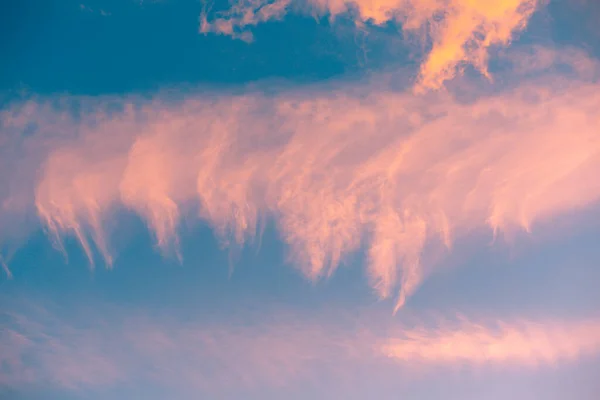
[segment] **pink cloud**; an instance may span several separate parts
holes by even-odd
[[[596,357],[600,349],[600,325],[595,321],[552,322],[516,321],[512,322],[500,321],[493,323],[483,324],[463,319],[450,323],[440,324],[435,329],[421,327],[403,331],[399,330],[398,337],[389,339],[388,343],[382,346],[382,350],[387,356],[400,362],[419,362],[427,364],[469,364],[477,366],[484,364],[519,365],[534,368],[544,365],[555,365],[565,362],[571,362],[583,357]]]
[[[520,229],[531,233],[537,222],[548,221],[561,213],[587,209],[600,199],[600,184],[595,184],[600,167],[600,139],[598,131],[599,86],[593,81],[551,75],[466,101],[445,92],[421,96],[384,89],[342,86],[328,91],[288,91],[269,97],[255,93],[236,96],[192,96],[175,104],[114,99],[97,103],[77,121],[64,112],[36,100],[6,112],[4,128],[16,132],[35,121],[43,138],[60,130],[51,146],[45,144],[30,157],[14,160],[17,170],[38,170],[36,186],[22,189],[53,237],[60,249],[63,235],[75,235],[93,264],[95,248],[110,266],[113,259],[109,227],[114,225],[113,215],[123,209],[134,211],[145,219],[162,251],[179,256],[178,227],[182,220],[197,217],[211,225],[224,246],[243,246],[256,235],[261,219],[272,218],[289,250],[290,260],[312,280],[331,275],[346,258],[367,246],[367,269],[371,284],[381,298],[397,296],[397,309],[415,291],[434,266],[422,264],[422,251],[427,244],[449,249],[456,239],[486,228],[496,236]],[[576,52],[569,65],[584,65],[586,58]],[[121,112],[105,113],[108,104],[120,104]],[[523,71],[540,67],[522,62]]]

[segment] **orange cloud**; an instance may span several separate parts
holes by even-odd
[[[193,96],[177,104],[133,100],[124,104],[122,112],[107,116],[100,105],[77,121],[62,113],[60,129],[77,133],[76,139],[55,142],[41,166],[34,195],[37,212],[59,245],[64,234],[74,234],[93,263],[96,248],[110,266],[113,256],[107,225],[118,210],[129,209],[145,219],[162,251],[179,255],[177,232],[180,221],[198,216],[212,226],[224,246],[242,246],[254,237],[262,219],[273,218],[284,242],[289,246],[291,260],[312,280],[330,276],[347,257],[366,247],[368,273],[372,286],[383,299],[397,295],[398,309],[431,271],[421,262],[424,246],[439,244],[449,249],[456,238],[487,226],[494,234],[509,234],[516,229],[531,231],[536,223],[565,212],[587,208],[600,200],[600,186],[595,178],[600,172],[599,85],[578,79],[548,78],[464,102],[442,92],[425,96],[376,89],[340,88],[322,92],[285,92],[270,97],[254,94],[239,96]],[[35,120],[42,131],[56,127],[44,120],[57,117],[40,112],[21,116],[16,108],[11,130]],[[44,109],[44,104],[32,103],[27,107]]]
[[[516,33],[524,30],[534,11],[545,1],[541,0],[495,0],[489,1],[467,0],[360,0],[351,1],[331,0],[310,0],[307,5],[321,15],[328,15],[332,20],[342,14],[352,14],[358,24],[372,23],[376,25],[381,25],[391,21],[400,23],[404,32],[420,37],[430,50],[422,62],[417,83],[415,89],[419,92],[440,88],[445,81],[453,79],[467,65],[471,65],[485,76],[491,78],[487,68],[490,48],[494,46],[508,46]],[[237,3],[223,16],[218,17],[209,22],[206,12],[202,13],[200,32],[223,34],[248,41],[252,41],[252,33],[245,28],[273,19],[281,19],[291,7],[291,0],[285,0],[270,2],[257,0]]]

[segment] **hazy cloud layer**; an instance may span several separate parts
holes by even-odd
[[[516,320],[474,322],[462,316],[427,320],[362,318],[320,314],[309,316],[283,312],[269,313],[263,317],[234,315],[225,322],[205,320],[181,321],[173,317],[120,308],[111,311],[81,307],[67,318],[62,318],[38,306],[34,312],[0,314],[5,328],[1,331],[0,384],[6,387],[75,390],[112,387],[121,384],[153,384],[186,392],[198,390],[202,393],[226,393],[232,387],[243,389],[289,386],[301,382],[315,383],[335,378],[349,385],[358,378],[361,365],[384,375],[396,375],[403,380],[420,379],[442,367],[452,369],[461,366],[480,371],[488,366],[496,368],[519,367],[535,370],[568,365],[582,359],[595,360],[600,352],[600,321],[594,319],[551,321]],[[420,376],[403,372],[418,370]]]
[[[391,22],[400,23],[404,35],[411,41],[415,41],[428,50],[422,61],[415,89],[421,91],[440,88],[444,83],[462,72],[466,65],[471,65],[486,77],[491,78],[488,69],[489,51],[494,46],[507,46],[516,34],[524,30],[530,18],[537,8],[545,4],[546,0],[503,0],[483,1],[461,0],[364,0],[353,1],[333,0],[312,0],[304,1],[278,0],[272,1],[252,0],[234,2],[230,10],[213,16],[206,9],[200,17],[200,32],[227,35],[247,41],[252,41],[252,34],[248,27],[271,20],[279,20],[290,11],[309,12],[319,17],[326,16],[333,20],[342,15],[351,16],[358,25],[370,24],[381,25]]]

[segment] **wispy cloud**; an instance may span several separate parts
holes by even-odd
[[[600,325],[595,321],[555,322],[515,321],[511,322],[501,321],[485,324],[478,323],[462,318],[454,321],[438,321],[439,326],[433,329],[419,328],[410,330],[400,331],[397,338],[391,338],[382,351],[390,357],[401,362],[418,362],[440,364],[468,364],[477,365],[490,364],[520,365],[537,368],[541,365],[555,365],[585,357],[595,356],[600,348]]]
[[[371,87],[346,86],[325,90],[287,91],[271,96],[254,93],[242,95],[192,95],[177,101],[158,96],[154,101],[113,98],[89,102],[85,99],[31,100],[3,112],[3,129],[9,137],[20,137],[24,129],[33,129],[40,144],[16,159],[7,146],[7,157],[15,163],[6,171],[39,171],[35,188],[22,186],[24,180],[5,196],[26,198],[21,204],[33,204],[60,249],[64,234],[74,234],[93,263],[95,247],[110,266],[113,256],[107,224],[120,209],[133,210],[145,219],[162,251],[179,256],[178,225],[182,219],[198,216],[211,225],[224,246],[242,246],[255,235],[262,217],[273,218],[294,262],[311,280],[331,275],[344,259],[366,245],[370,282],[383,299],[398,293],[398,308],[430,272],[422,264],[422,251],[427,244],[450,248],[454,240],[475,230],[489,228],[490,234],[510,234],[519,228],[530,232],[535,224],[567,211],[584,209],[600,199],[600,185],[595,182],[600,169],[600,142],[597,111],[600,104],[599,87],[594,81],[556,75],[544,76],[538,66],[523,62],[521,68],[540,70],[536,79],[465,102],[446,92],[422,96]],[[583,65],[586,59],[578,52],[569,65]],[[2,178],[11,182],[16,178],[9,174]]]
[[[415,89],[420,92],[431,89],[439,89],[445,81],[451,80],[464,69],[465,65],[471,65],[486,77],[491,78],[488,68],[489,51],[494,46],[506,46],[511,42],[515,35],[525,29],[530,18],[537,8],[546,3],[546,0],[505,0],[483,1],[461,0],[399,0],[365,1],[311,0],[307,2],[293,2],[289,0],[280,0],[270,1],[254,0],[234,2],[230,10],[210,20],[206,11],[200,16],[200,32],[222,34],[248,41],[254,39],[248,27],[271,20],[279,20],[292,10],[312,12],[319,16],[328,16],[332,21],[341,15],[352,16],[359,25],[371,24],[383,25],[389,22],[395,22],[401,24],[403,32],[409,36],[417,37],[419,42],[429,49],[422,62],[417,83]]]
[[[278,20],[287,14],[291,0],[278,0],[274,2],[251,1],[241,2],[232,6],[231,10],[227,12],[225,17],[217,18],[209,22],[208,17],[211,8],[205,8],[200,17],[200,33],[211,33],[230,36],[235,39],[240,39],[249,42],[253,41],[253,36],[251,32],[246,29],[249,26],[254,26],[272,20]]]
[[[82,12],[86,12],[91,13],[98,14],[104,17],[109,16],[112,14],[102,9],[94,9],[89,6],[84,4],[80,4],[79,7]]]
[[[0,253],[0,265],[2,268],[4,272],[9,279],[12,278],[12,274],[8,266],[5,261],[3,256]]]
[[[173,390],[224,393],[233,388],[240,390],[274,387],[286,387],[298,383],[337,379],[353,377],[344,384],[352,385],[359,377],[360,365],[370,365],[373,371],[406,380],[416,377],[400,373],[422,366],[421,373],[428,374],[428,367],[454,368],[463,366],[480,371],[487,366],[498,368],[526,367],[537,370],[597,357],[600,352],[600,322],[596,320],[513,321],[475,322],[462,317],[429,321],[377,320],[372,314],[369,318],[317,315],[310,316],[278,312],[261,317],[242,318],[234,316],[226,321],[181,321],[171,317],[146,314],[121,308],[109,315],[99,311],[81,313],[80,317],[60,318],[44,310],[42,315],[24,314],[2,314],[6,329],[0,332],[2,350],[0,358],[4,366],[0,373],[0,382],[7,387],[20,388],[28,387],[82,390],[148,382]]]

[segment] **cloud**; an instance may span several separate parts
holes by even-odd
[[[211,33],[230,36],[233,38],[251,42],[253,39],[251,32],[242,29],[248,26],[253,26],[271,20],[279,20],[285,15],[292,0],[279,0],[271,3],[252,0],[234,4],[228,14],[232,17],[218,18],[209,22],[206,8],[200,16],[200,33]]]
[[[594,319],[584,320],[543,321],[523,320],[517,321],[475,322],[464,317],[438,319],[427,322],[423,320],[379,319],[373,315],[346,317],[342,314],[308,316],[299,314],[272,310],[262,315],[234,315],[226,321],[200,320],[181,320],[157,313],[151,316],[141,310],[120,309],[107,312],[100,307],[94,310],[82,309],[65,320],[43,308],[39,313],[2,314],[6,327],[1,333],[0,382],[6,387],[68,390],[89,390],[125,385],[150,383],[173,392],[217,393],[221,396],[236,390],[246,391],[263,388],[291,387],[332,380],[339,386],[353,387],[360,379],[361,367],[368,366],[371,373],[405,381],[420,378],[402,372],[415,370],[420,365],[425,377],[437,367],[454,368],[462,364],[479,371],[486,367],[503,368],[525,367],[534,370],[571,364],[578,361],[597,358],[600,352],[600,322]]]
[[[7,278],[11,279],[12,278],[12,274],[8,266],[5,261],[3,256],[0,253],[0,265],[2,268],[7,277]]]
[[[348,257],[366,248],[369,281],[381,298],[396,296],[399,308],[431,271],[432,265],[423,265],[423,250],[427,246],[449,249],[456,240],[487,228],[491,234],[509,236],[518,230],[528,231],[562,213],[586,209],[599,201],[600,138],[598,131],[599,86],[594,81],[538,72],[535,78],[504,90],[497,90],[465,100],[446,92],[421,96],[380,88],[386,85],[341,85],[324,89],[288,90],[269,96],[255,92],[238,95],[197,94],[176,100],[167,93],[150,101],[134,97],[91,100],[81,98],[33,99],[3,111],[3,137],[17,137],[33,126],[23,151],[22,138],[13,152],[9,141],[5,151],[10,163],[3,180],[20,183],[5,193],[5,204],[14,198],[24,199],[18,204],[32,204],[59,248],[65,235],[75,235],[93,264],[97,249],[110,266],[114,256],[110,238],[116,215],[129,209],[145,219],[163,253],[179,256],[178,227],[182,220],[200,219],[210,224],[224,247],[244,246],[253,238],[265,218],[272,219],[289,250],[290,260],[312,280],[330,276]],[[579,52],[569,65],[583,65]],[[0,226],[6,237],[12,229],[9,224]],[[540,67],[523,62],[524,71]]]
[[[513,322],[497,321],[492,324],[481,324],[462,318],[455,321],[438,322],[439,326],[433,329],[418,328],[401,332],[397,338],[392,338],[381,349],[387,356],[400,362],[416,362],[453,365],[460,364],[483,365],[520,365],[528,367],[538,367],[542,365],[556,365],[562,362],[574,361],[582,357],[594,357],[600,349],[600,326],[595,320],[570,322],[551,322],[517,321]]]
[[[290,0],[260,1],[254,0],[235,3],[229,11],[219,13],[217,17],[209,21],[206,10],[200,17],[200,32],[221,34],[248,41],[253,40],[252,33],[246,28],[271,20],[280,20],[290,10],[297,9],[304,11],[309,10],[319,16],[328,16],[332,21],[341,15],[351,15],[359,25],[369,24],[382,25],[392,22],[399,23],[407,37],[416,36],[429,51],[422,61],[415,89],[419,92],[442,87],[445,81],[451,80],[464,69],[465,65],[471,65],[486,77],[491,78],[488,68],[489,51],[493,46],[508,46],[515,35],[525,29],[529,20],[536,9],[546,2],[542,0],[507,0],[485,1],[459,0],[394,0],[370,1],[310,0],[306,2],[294,3]]]
[[[112,14],[102,9],[97,9],[97,10],[88,6],[84,4],[80,4],[79,7],[82,12],[86,12],[91,13],[98,14],[104,17],[110,16]]]
[[[32,387],[43,389],[47,387],[70,390],[81,390],[130,384],[149,383],[176,390],[198,390],[202,392],[228,393],[233,388],[249,390],[261,387],[278,387],[298,380],[310,378],[323,362],[334,363],[357,358],[359,349],[350,350],[350,337],[339,328],[323,321],[295,320],[284,314],[272,315],[274,322],[268,323],[257,317],[249,318],[234,316],[224,323],[203,319],[183,322],[168,316],[155,313],[151,316],[144,312],[121,308],[109,312],[87,309],[81,316],[71,312],[67,319],[48,312],[19,314],[15,313],[1,315],[7,327],[0,332],[1,355],[0,383],[7,387],[21,388]]]

